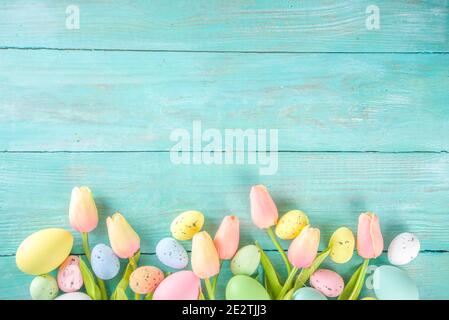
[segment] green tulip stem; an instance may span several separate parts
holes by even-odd
[[[144,298],[144,300],[152,300],[153,298],[153,294],[155,293],[151,292],[147,294],[146,295]]]
[[[280,292],[277,297],[277,300],[282,300],[287,292],[291,287],[296,274],[298,272],[298,268],[297,267],[293,267],[293,268],[289,274]]]
[[[129,260],[130,263],[133,269],[134,270],[138,269],[137,268],[137,265],[134,259],[134,257],[130,257]]]
[[[282,258],[286,267],[287,273],[288,274],[290,274],[292,269],[291,270],[291,266],[287,256],[285,252],[281,246],[274,233],[271,227],[270,227],[267,229],[266,230],[271,240],[281,255]]]
[[[134,257],[130,257],[129,260],[130,263],[132,268],[134,269],[132,270],[136,270],[137,269],[137,265],[134,259]],[[135,294],[135,300],[140,300],[140,294],[136,293]]]
[[[91,262],[91,252],[89,244],[88,233],[86,232],[82,232],[82,244],[84,252],[89,262],[90,264]],[[101,295],[102,300],[107,300],[108,294],[107,295],[107,290],[105,284],[103,280],[96,276],[96,280],[100,289]]]
[[[218,280],[220,273],[220,272],[222,268],[223,261],[221,259],[220,262],[220,270],[218,274],[213,277],[212,283],[212,287],[214,292],[216,291],[216,288]]]
[[[209,298],[209,300],[215,300],[215,296],[213,288],[209,278],[205,278],[207,279],[204,279],[205,284],[207,293]]]

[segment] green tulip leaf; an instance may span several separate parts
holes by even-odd
[[[261,256],[261,265],[262,265],[267,282],[267,291],[270,292],[271,296],[273,297],[277,297],[282,288],[281,284],[280,283],[278,275],[272,263],[264,251],[256,241],[256,245],[259,249]]]
[[[369,259],[365,259],[365,261],[358,268],[351,277],[349,281],[341,294],[338,298],[338,300],[357,300],[363,287],[363,284],[369,262]]]
[[[144,298],[144,300],[152,300],[153,298],[153,292],[149,292],[151,293],[146,294]]]
[[[81,256],[80,259],[80,269],[87,294],[91,297],[92,300],[101,300],[101,293],[100,289],[96,283],[94,277],[92,273],[82,258]]]
[[[111,296],[111,300],[121,300],[118,295],[119,295],[118,291],[119,289],[124,292],[126,292],[126,290],[129,284],[129,279],[131,274],[134,270],[133,265],[129,261],[126,268],[122,278],[114,291]],[[140,259],[140,251],[138,251],[134,256],[134,260],[137,265]]]
[[[328,256],[330,252],[329,248],[322,252],[317,256],[312,264],[309,268],[306,268],[302,269],[296,280],[294,288],[296,292],[296,290],[304,286],[307,282],[311,276],[320,266],[323,262]]]
[[[122,288],[117,288],[116,291],[116,299],[113,300],[128,300],[128,298],[125,292]]]

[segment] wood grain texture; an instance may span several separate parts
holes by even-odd
[[[443,275],[449,273],[449,253],[440,253],[422,252],[411,264],[401,267],[416,283],[419,289],[420,299],[449,299],[449,294],[447,288],[449,281]],[[15,257],[4,257],[0,259],[0,270],[8,269],[11,272],[2,272],[0,275],[0,299],[30,299],[29,291],[29,283],[32,281],[33,277],[20,272],[15,266]],[[338,271],[347,282],[356,268],[362,261],[357,255],[349,262],[340,266],[327,259],[322,265],[323,268],[327,268]],[[224,299],[225,286],[231,275],[229,268],[229,263],[225,262],[223,265],[222,273],[219,279],[217,291],[219,299]],[[154,255],[142,255],[141,265],[152,265],[160,267],[163,271],[176,271],[163,266]],[[374,292],[366,286],[370,284],[370,276],[375,269],[370,269],[367,276],[365,285],[360,297],[374,296]],[[276,267],[282,273],[284,266],[277,252],[267,252]],[[385,254],[375,260],[371,261],[370,265],[375,266],[380,266],[384,264],[389,264]],[[110,293],[115,286],[118,279],[114,279],[106,283]],[[429,267],[429,262],[439,268]],[[129,291],[127,296],[132,297]],[[124,263],[122,263],[122,271],[124,267]]]
[[[57,1],[6,0],[2,2],[0,13],[0,47],[28,47],[79,48],[158,50],[269,51],[318,52],[411,52],[448,51],[449,47],[447,35],[449,8],[447,0],[415,1],[362,0],[338,2],[329,0],[283,1],[234,1],[209,0],[191,1],[130,1],[126,0],[104,1],[97,0]],[[80,30],[70,30],[65,27],[66,6],[77,3],[80,10]],[[374,4],[380,9],[380,30],[368,30],[365,22],[369,15],[366,11],[367,7]]]
[[[117,150],[123,151],[144,150],[169,150],[174,144],[168,137],[176,127],[192,131],[192,120],[201,120],[203,128],[279,129],[279,150],[326,151],[449,151],[449,60],[446,55],[419,55],[339,54],[335,55],[303,54],[262,54],[101,52],[34,51],[0,50],[0,94],[2,111],[0,115],[0,150],[21,151],[88,150],[92,151]]]
[[[325,247],[332,232],[344,224],[355,230],[359,213],[371,209],[380,215],[386,245],[398,233],[408,231],[417,234],[422,243],[422,252],[414,262],[404,268],[418,284],[423,299],[448,299],[449,271],[449,90],[449,6],[447,0],[421,1],[375,1],[380,10],[380,30],[366,30],[366,8],[372,1],[268,1],[174,1],[78,0],[81,16],[81,29],[69,31],[65,25],[67,1],[3,0],[0,5],[0,218],[0,299],[27,299],[30,277],[19,272],[14,263],[14,254],[20,242],[29,234],[43,228],[58,226],[68,229],[68,205],[71,188],[76,185],[88,185],[93,189],[102,221],[91,237],[92,243],[107,242],[104,218],[117,210],[125,215],[141,236],[145,262],[158,265],[153,251],[158,240],[169,235],[169,224],[176,215],[187,209],[202,210],[206,216],[206,229],[213,235],[223,215],[236,213],[242,220],[242,245],[259,240],[267,251],[274,250],[268,238],[250,222],[248,193],[251,185],[259,183],[267,184],[281,212],[299,208],[307,212],[313,225],[322,229],[321,249]],[[201,120],[204,128],[279,128],[279,172],[273,176],[260,176],[257,165],[174,165],[169,161],[170,133],[175,128],[191,129],[193,120]],[[348,265],[328,265],[347,278],[361,260],[355,257]],[[77,234],[74,252],[81,253],[80,240]],[[278,255],[269,251],[280,269]],[[388,263],[384,255],[376,264]],[[229,277],[228,271],[221,281],[221,287]]]
[[[279,158],[279,170],[276,176],[259,176],[257,166],[245,165],[175,165],[170,162],[168,153],[55,153],[21,154],[5,153],[0,155],[0,215],[2,219],[0,226],[0,255],[13,254],[22,240],[29,234],[42,228],[58,226],[70,229],[68,222],[68,205],[72,187],[76,185],[89,185],[94,192],[102,221],[92,237],[93,241],[107,241],[105,218],[117,210],[126,216],[143,239],[142,251],[148,253],[154,252],[157,241],[168,235],[171,221],[182,211],[195,209],[204,212],[206,219],[206,229],[214,233],[223,216],[233,213],[241,218],[243,241],[260,240],[265,249],[274,249],[267,237],[250,222],[249,193],[251,185],[262,183],[269,187],[281,213],[294,209],[301,209],[309,214],[311,223],[322,230],[322,248],[326,247],[331,233],[340,226],[348,226],[356,231],[358,214],[369,209],[379,214],[387,243],[398,233],[408,231],[416,233],[422,243],[422,250],[449,250],[449,222],[448,215],[449,193],[449,154],[430,154],[310,153],[280,153]],[[77,246],[74,252],[81,252],[81,248]]]

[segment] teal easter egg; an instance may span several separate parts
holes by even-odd
[[[374,290],[377,298],[381,300],[419,300],[419,292],[417,287],[411,278],[402,270],[394,266],[384,265],[376,269],[373,275]]]
[[[307,287],[306,287],[298,289],[293,295],[292,298],[294,300],[327,300],[326,296],[325,296],[320,292],[317,290],[313,288]]]
[[[33,300],[53,300],[57,295],[59,290],[57,282],[55,278],[49,275],[44,275],[40,276],[36,276],[32,281],[30,287],[30,295]]]
[[[255,273],[259,265],[261,256],[258,248],[254,245],[248,245],[239,249],[231,261],[230,267],[231,271],[234,275],[247,275],[249,276]]]
[[[226,300],[270,300],[270,297],[265,289],[259,282],[252,278],[248,276],[244,275],[236,275],[230,279],[227,285],[226,290]]]
[[[115,277],[119,273],[120,267],[120,262],[118,258],[110,247],[104,244],[97,244],[93,249],[91,255],[91,265],[94,272],[99,278],[105,280],[109,280]]]

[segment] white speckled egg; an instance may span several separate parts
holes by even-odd
[[[32,281],[30,287],[30,295],[33,300],[53,300],[57,295],[59,290],[58,285],[55,278],[49,275],[44,275],[40,276],[36,276]]]
[[[391,242],[388,249],[388,258],[391,264],[396,265],[404,265],[409,263],[417,257],[419,253],[420,249],[420,243],[418,239],[414,234],[410,233],[401,233],[394,238]]]
[[[344,281],[342,277],[337,273],[331,270],[325,269],[319,269],[313,273],[310,279],[310,284],[316,289],[326,296],[329,297],[336,297],[340,295],[344,288]]]
[[[191,240],[196,233],[200,231],[204,223],[204,216],[201,212],[197,211],[187,211],[182,213],[174,219],[171,225],[171,229],[172,235],[175,239],[180,240]]]
[[[388,265],[378,267],[374,272],[373,277],[374,292],[377,298],[381,300],[419,300],[419,292],[417,287],[411,278],[402,270],[396,267]]]
[[[57,279],[58,285],[61,290],[68,293],[77,291],[81,288],[83,284],[83,280],[81,272],[79,265],[79,258],[76,256],[70,255],[64,262],[60,267],[58,272]]]
[[[320,292],[317,290],[313,288],[308,287],[304,287],[297,290],[292,296],[293,300],[327,300],[326,296],[325,296]]]
[[[234,275],[246,275],[250,276],[255,273],[259,265],[261,256],[259,249],[254,245],[248,245],[239,249],[231,261],[230,267],[231,271]]]
[[[174,238],[168,237],[159,241],[156,247],[156,254],[159,260],[164,264],[169,267],[176,269],[182,269],[186,267],[188,263],[188,255],[184,247],[177,241]]]
[[[61,295],[54,300],[92,300],[88,295],[82,292],[71,292],[73,293],[68,293]]]
[[[120,262],[118,258],[110,247],[104,244],[97,244],[93,249],[91,255],[91,265],[94,272],[99,278],[105,280],[109,280],[115,277],[119,273],[120,267]]]

